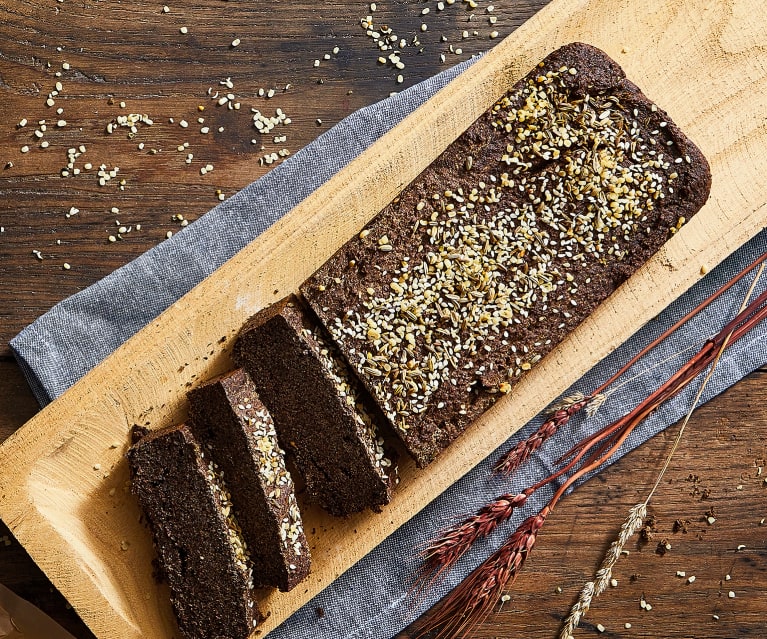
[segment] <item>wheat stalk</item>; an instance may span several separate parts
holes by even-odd
[[[469,632],[490,613],[498,601],[503,590],[515,580],[535,544],[537,536],[551,510],[545,507],[541,512],[526,519],[500,548],[476,569],[450,593],[444,603],[430,621],[429,625],[416,635],[418,639],[434,631],[438,632],[432,639],[440,639],[457,636]]]
[[[593,396],[586,396],[581,393],[575,393],[574,395],[564,398],[561,403],[551,408],[551,415],[530,437],[520,442],[501,457],[493,468],[494,472],[505,475],[510,475],[563,426],[569,422],[570,418],[593,400]]]
[[[540,528],[559,500],[576,481],[602,465],[620,448],[636,426],[666,401],[674,397],[702,372],[711,366],[703,385],[708,381],[725,349],[748,333],[756,325],[767,318],[767,290],[746,306],[712,338],[675,373],[630,412],[577,444],[556,463],[570,460],[557,471],[520,493],[503,495],[430,544],[425,554],[427,567],[422,573],[421,584],[429,585],[446,570],[478,539],[489,534],[502,522],[507,520],[514,509],[524,504],[533,492],[572,470],[541,512],[526,519],[504,545],[481,565],[449,595],[445,603],[418,636],[434,630],[440,631],[437,637],[452,637],[471,629],[488,614],[507,583],[515,578],[535,543]],[[617,540],[612,546],[595,580],[584,588],[572,615],[573,631],[593,600],[609,583],[612,569],[629,539],[639,529],[650,498],[660,482],[660,476],[646,501],[634,507]],[[700,389],[694,403],[698,403],[704,389]],[[767,258],[766,254],[757,263],[761,264]],[[668,459],[661,473],[668,467]],[[577,398],[569,407],[579,402]],[[753,285],[746,299],[750,297]]]
[[[612,571],[629,539],[641,528],[647,513],[647,506],[658,487],[678,447],[685,429],[700,399],[736,329],[734,326],[726,334],[707,373],[701,383],[694,399],[677,433],[676,437],[652,488],[644,501],[632,507],[627,518],[622,525],[618,538],[612,543],[605,556],[593,582],[588,582],[581,592],[564,623],[558,639],[571,639],[575,630],[578,626],[581,618],[588,610],[593,599],[601,594],[610,582]],[[738,317],[745,311],[755,287],[766,265],[762,262],[747,292],[738,312]]]

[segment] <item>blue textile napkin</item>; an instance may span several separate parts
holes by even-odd
[[[9,344],[41,405],[52,401],[116,348],[263,231],[473,62],[469,60],[386,100],[355,112],[267,175],[239,192],[179,233],[83,291],[63,301],[16,336]],[[405,601],[415,565],[411,553],[438,532],[454,513],[470,513],[500,493],[523,488],[553,469],[553,461],[584,435],[618,418],[622,407],[635,405],[673,372],[679,362],[667,361],[669,355],[690,347],[716,332],[737,311],[749,284],[748,277],[626,373],[625,380],[644,370],[646,374],[621,388],[617,400],[607,402],[592,420],[575,419],[516,474],[513,484],[490,479],[489,470],[497,454],[493,454],[392,535],[269,635],[272,639],[389,639],[443,596],[502,543],[524,517],[543,506],[555,487],[543,490],[528,500],[527,507],[484,542],[477,545],[435,590],[413,607]],[[589,393],[638,350],[760,254],[767,252],[767,232],[763,231],[581,379],[572,389]],[[767,321],[727,350],[702,399],[710,399],[767,361]],[[682,417],[689,407],[697,387],[693,385],[646,420],[626,442],[616,459]],[[539,416],[508,441],[501,451],[534,431],[542,420]],[[325,611],[322,618],[315,613],[319,606]],[[756,292],[766,289],[762,282]]]

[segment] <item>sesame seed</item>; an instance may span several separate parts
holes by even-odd
[[[236,39],[232,40],[231,45],[233,48],[239,46],[241,42],[240,38],[235,38]]]
[[[186,26],[182,26],[179,30],[181,34],[186,34],[188,33],[188,29]]]

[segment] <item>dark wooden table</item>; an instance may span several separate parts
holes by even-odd
[[[544,5],[546,0],[479,2],[449,2],[380,1],[375,10],[363,2],[169,0],[166,13],[160,0],[0,0],[0,369],[0,439],[5,439],[38,410],[7,345],[11,337],[58,301],[82,289],[159,242],[216,204],[272,168],[260,158],[283,149],[295,152],[346,115],[492,46]],[[697,412],[650,511],[656,520],[648,539],[634,544],[615,572],[619,583],[596,601],[578,634],[593,635],[599,622],[609,637],[764,637],[767,608],[767,485],[760,469],[767,464],[767,369],[754,373]],[[655,438],[565,499],[547,525],[509,601],[477,630],[476,637],[556,637],[561,619],[593,572],[630,506],[643,498],[669,448],[672,434]],[[79,638],[93,637],[0,521],[0,581],[44,609]],[[408,43],[401,58],[405,69],[379,63],[377,45],[359,24],[368,15]],[[251,106],[271,116],[278,107],[292,119],[285,142],[258,135],[251,119]],[[127,127],[108,134],[107,124],[129,113],[148,114],[154,121],[129,140]],[[116,177],[99,186],[97,171],[120,167]],[[69,149],[77,149],[79,176],[67,167]],[[239,110],[211,99],[232,93]],[[399,636],[413,637],[421,621]],[[662,555],[657,548],[668,543],[672,547]],[[696,576],[692,584],[676,573]],[[653,609],[639,606],[643,596]],[[208,163],[215,171],[201,174]]]

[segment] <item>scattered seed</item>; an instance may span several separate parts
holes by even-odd
[[[97,463],[93,465],[93,469],[97,471],[101,469],[101,465],[98,463]]]
[[[188,33],[188,29],[186,26],[182,26],[179,30],[181,34],[186,34]]]
[[[495,30],[490,33],[490,37],[491,39],[495,39],[498,37],[499,33],[499,32]]]
[[[605,626],[600,623],[599,622],[596,626],[597,631],[601,633],[604,633],[606,629]]]
[[[690,584],[694,583],[696,579],[695,575],[690,575],[687,579],[687,583]]]
[[[63,269],[66,270],[70,270],[71,267],[69,263],[65,262],[63,264]]]
[[[728,594],[728,598],[735,598],[736,596],[735,592],[733,591],[729,591]]]
[[[239,38],[235,38],[231,43],[232,48],[237,47],[240,45],[241,41]]]

